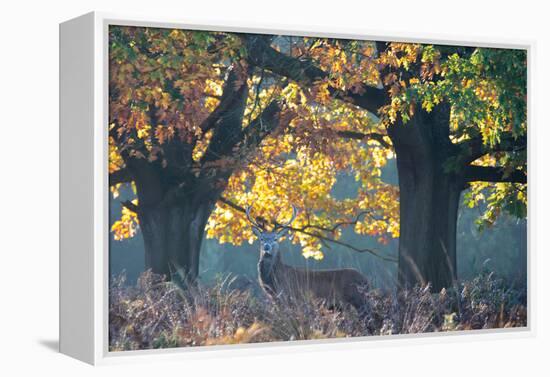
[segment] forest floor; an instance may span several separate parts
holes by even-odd
[[[312,298],[304,299],[288,298],[274,302],[253,294],[251,290],[240,290],[232,287],[232,279],[226,278],[208,287],[200,285],[183,290],[173,283],[165,281],[160,277],[149,272],[143,273],[135,286],[126,286],[124,274],[113,278],[110,285],[109,320],[109,350],[115,351],[194,346],[366,336],[517,327],[527,327],[526,291],[508,288],[503,280],[496,278],[493,273],[487,271],[470,281],[458,283],[456,288],[433,293],[428,286],[397,293],[378,290],[365,291],[365,307],[360,314],[353,308],[331,309],[323,302]]]

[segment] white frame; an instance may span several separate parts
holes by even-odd
[[[531,337],[535,335],[534,253],[532,249],[533,189],[535,180],[529,175],[528,198],[529,223],[528,228],[528,326],[524,328],[502,329],[404,335],[379,336],[293,342],[279,342],[245,345],[231,345],[117,352],[108,352],[108,211],[109,199],[108,176],[108,25],[124,25],[218,31],[297,35],[373,40],[431,43],[501,48],[519,48],[528,50],[528,164],[533,156],[532,94],[534,41],[522,41],[499,38],[462,38],[431,34],[388,33],[383,35],[365,30],[336,28],[321,33],[318,28],[290,25],[260,25],[253,22],[239,23],[194,20],[194,22],[93,12],[60,24],[60,352],[92,364],[106,364],[142,360],[193,357],[230,356],[252,354],[283,353],[301,351],[377,347],[381,346],[489,339],[501,339],[513,337]],[[83,243],[83,239],[89,240],[89,244]]]

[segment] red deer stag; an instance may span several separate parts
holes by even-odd
[[[268,231],[251,217],[250,212],[252,206],[248,206],[246,210],[247,217],[252,226],[253,232],[258,238],[260,242],[260,257],[258,265],[259,282],[264,292],[274,299],[284,295],[290,295],[290,297],[302,297],[306,291],[323,300],[330,306],[340,306],[344,304],[353,305],[358,311],[363,306],[364,300],[360,290],[368,286],[368,281],[360,272],[354,269],[312,270],[293,267],[283,263],[279,249],[279,241],[289,230],[290,225],[296,217],[296,208],[292,206],[293,211],[291,219],[287,223],[276,226],[272,231]]]

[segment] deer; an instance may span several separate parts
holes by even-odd
[[[289,233],[292,224],[297,214],[296,207],[292,204],[292,215],[289,221],[283,224],[276,224],[272,231],[267,230],[252,218],[251,213],[252,204],[246,208],[246,216],[252,227],[252,231],[258,239],[260,244],[260,255],[258,267],[259,284],[267,296],[274,300],[286,295],[288,297],[303,297],[306,292],[323,301],[330,307],[340,308],[346,305],[350,305],[360,312],[364,304],[364,297],[361,291],[368,288],[368,281],[360,272],[353,268],[322,270],[312,270],[295,267],[283,263],[279,243],[280,239]]]

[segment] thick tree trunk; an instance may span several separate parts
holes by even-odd
[[[398,266],[399,270],[399,282],[402,287],[410,287],[416,283],[425,284],[430,283],[435,291],[451,286],[456,278],[456,236],[457,214],[460,191],[459,186],[453,177],[426,167],[410,166],[407,162],[399,161],[410,158],[406,155],[398,156],[398,168],[400,192],[400,225],[399,254]]]
[[[139,212],[140,226],[143,234],[145,249],[145,266],[156,273],[165,275],[170,280],[177,271],[184,276],[179,276],[187,281],[192,282],[198,277],[199,257],[205,225],[214,207],[211,200],[200,201],[195,198],[190,198],[182,202],[165,207],[161,206],[150,208],[141,208]]]
[[[462,185],[458,174],[444,166],[453,149],[444,131],[448,126],[448,118],[443,108],[442,114],[428,114],[420,111],[408,124],[392,126],[388,132],[395,146],[400,192],[400,229],[398,271],[398,279],[401,287],[408,288],[416,284],[425,284],[430,283],[434,291],[451,286],[456,278],[456,231],[458,206]]]

